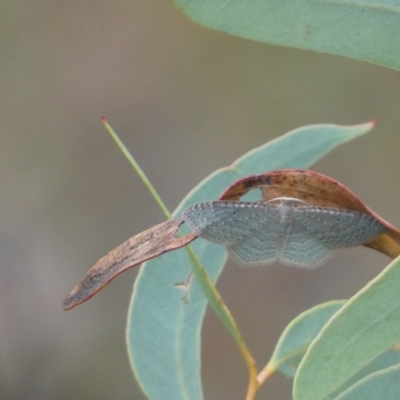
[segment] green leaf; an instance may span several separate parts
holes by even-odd
[[[299,364],[305,353],[309,345],[315,338],[322,328],[333,315],[341,308],[345,301],[331,301],[314,307],[304,312],[297,317],[286,327],[279,340],[272,356],[268,364],[273,370],[277,370],[282,373],[290,377],[294,377]]]
[[[297,371],[299,365],[308,347],[318,334],[323,327],[329,320],[347,301],[331,301],[316,306],[304,312],[291,321],[282,334],[279,340],[272,356],[268,364],[270,369],[279,371],[289,377],[294,377]],[[331,395],[327,396],[326,400],[335,400],[339,394],[343,393],[366,377],[392,366],[400,364],[400,349],[396,347],[384,353],[379,356],[353,376],[343,385]],[[364,399],[364,397],[358,397],[358,399]]]
[[[308,0],[253,0],[249,1],[239,0],[175,0],[178,7],[182,9],[189,17],[200,24],[213,29],[250,39],[275,44],[329,53],[367,61],[399,70],[400,66],[399,38],[400,14],[400,2],[391,0],[347,0],[343,1],[333,0],[318,1]]]
[[[400,259],[396,259],[387,268],[347,302],[332,318],[324,327],[316,339],[310,346],[300,365],[294,381],[294,387],[293,391],[295,400],[319,400],[324,399],[377,357],[389,349],[400,340],[400,297],[399,293],[400,281]]]
[[[200,371],[200,331],[207,303],[195,280],[191,282],[189,302],[185,303],[182,299],[186,293],[175,284],[185,282],[191,271],[189,258],[186,249],[181,249],[162,256],[144,264],[136,280],[129,310],[127,332],[128,351],[133,370],[145,394],[152,400],[180,399],[193,400],[202,399],[202,393]],[[343,127],[332,125],[316,125],[298,129],[249,152],[229,167],[218,170],[200,183],[181,203],[174,214],[177,215],[188,206],[197,202],[217,198],[227,186],[243,176],[280,168],[299,168],[308,166],[337,146],[367,132],[373,127],[373,122],[350,127]],[[223,247],[198,238],[192,246],[212,280],[216,281],[226,261],[226,251]]]
[[[366,377],[372,374],[396,365],[400,365],[400,349],[397,347],[395,347],[386,352],[379,356],[375,359],[369,364],[354,375],[343,385],[337,390],[327,397],[326,400],[332,400],[336,399],[339,394],[344,393],[350,388]]]
[[[347,390],[334,399],[337,400],[393,400],[398,400],[400,396],[400,364],[398,364],[376,372],[369,375]]]

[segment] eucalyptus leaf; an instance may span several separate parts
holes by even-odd
[[[345,301],[331,301],[314,307],[304,312],[294,319],[286,328],[282,334],[278,342],[271,358],[268,364],[273,369],[293,378],[297,370],[298,366],[306,351],[310,343],[312,342],[329,319],[341,308]]]
[[[293,392],[295,400],[319,400],[324,399],[335,391],[355,374],[359,372],[375,359],[400,341],[400,297],[399,293],[400,281],[400,261],[398,257],[382,272],[354,296],[329,320],[315,340],[309,347],[300,365],[294,381],[294,387]]]
[[[348,389],[353,387],[358,384],[358,382],[369,376],[378,372],[386,369],[393,366],[400,365],[400,349],[396,346],[392,348],[379,356],[375,359],[369,364],[354,375],[346,382],[334,392],[330,395],[326,397],[326,400],[332,400],[337,399],[338,395],[348,392]],[[399,380],[400,376],[399,374],[397,380]],[[381,397],[385,399],[387,397]]]
[[[188,280],[191,271],[188,253],[184,248],[161,256],[144,264],[136,280],[128,314],[127,336],[128,352],[133,370],[145,394],[152,400],[181,399],[199,400],[203,398],[202,393],[200,370],[200,331],[207,303],[204,296],[195,280]],[[226,187],[243,176],[280,168],[305,168],[339,145],[368,132],[373,126],[373,122],[354,126],[316,125],[297,129],[245,154],[229,167],[217,170],[193,189],[181,203],[173,215],[178,215],[188,206],[198,202],[217,198]],[[214,283],[221,272],[227,257],[225,247],[198,239],[191,245]]]
[[[369,0],[365,1],[353,0],[340,1],[334,0],[317,1],[311,0],[253,0],[249,1],[239,0],[175,0],[178,7],[196,22],[210,28],[246,38],[273,44],[318,51],[367,61],[399,70],[400,66],[399,42],[400,38],[400,2],[393,0]]]
[[[361,380],[337,397],[336,396],[335,400],[392,400],[398,400],[400,392],[400,364],[398,364],[373,373]]]

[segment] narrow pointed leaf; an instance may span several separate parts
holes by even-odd
[[[186,235],[185,237],[175,237],[179,227],[183,221],[180,219],[174,219],[157,225],[142,232],[129,239],[100,259],[87,273],[81,282],[74,287],[63,303],[64,310],[68,310],[84,302],[94,295],[117,276],[128,269],[138,265],[148,260],[156,257],[164,253],[184,246],[194,240],[197,236],[193,234]]]
[[[324,327],[316,339],[310,346],[299,367],[298,373],[295,378],[293,391],[295,400],[323,400],[375,359],[400,341],[400,297],[399,293],[400,281],[400,259],[398,258],[391,263],[388,267],[345,304]]]
[[[358,384],[358,382],[371,375],[388,368],[393,366],[400,365],[400,350],[397,345],[392,348],[379,356],[353,376],[334,392],[331,395],[327,396],[326,400],[333,400],[337,398],[341,394],[347,392],[348,389]]]
[[[329,319],[341,308],[345,301],[331,301],[314,307],[304,312],[294,319],[287,327],[282,334],[277,344],[269,363],[270,368],[278,371],[290,377],[294,377],[299,364],[311,342],[312,342]]]
[[[336,396],[335,400],[392,400],[398,400],[400,392],[400,364],[398,364],[373,373],[361,380],[337,397]]]

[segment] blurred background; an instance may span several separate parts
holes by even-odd
[[[396,226],[400,226],[400,187],[398,176],[400,74],[395,71],[348,59],[253,42],[202,28],[182,15],[170,1],[142,0],[129,1],[63,2],[34,1],[3,1],[0,13],[0,116],[0,398],[4,400],[46,399],[144,399],[130,371],[124,339],[128,303],[138,269],[127,272],[89,302],[67,313],[61,309],[64,297],[98,259],[127,238],[164,220],[163,214],[99,122],[104,113],[148,175],[171,210],[189,190],[217,168],[228,165],[245,152],[295,128],[314,123],[356,124],[378,118],[378,125],[371,133],[335,150],[312,168],[334,177],[355,191],[370,207]],[[390,260],[366,248],[339,251],[328,263],[313,272],[278,266],[267,268],[244,269],[230,263],[217,283],[260,366],[267,361],[284,327],[299,313],[325,300],[349,298],[379,272]],[[213,313],[207,311],[202,337],[204,391],[206,400],[243,399],[248,376],[238,350]],[[275,375],[260,392],[259,399],[290,400],[291,380]]]

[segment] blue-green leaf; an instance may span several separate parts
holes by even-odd
[[[286,328],[282,334],[278,342],[271,358],[268,364],[270,368],[278,371],[290,377],[294,377],[298,366],[306,351],[310,343],[312,342],[329,319],[341,308],[345,301],[332,301],[315,306],[311,309],[304,312],[294,319]]]
[[[367,376],[348,389],[336,398],[334,399],[337,400],[398,400],[400,396],[400,364],[399,364],[377,371]]]
[[[399,38],[400,34],[400,2],[393,0],[347,0],[343,1],[333,0],[316,1],[310,0],[253,0],[249,1],[239,0],[176,0],[176,4],[193,20],[207,27],[246,38],[278,45],[282,45],[340,55],[367,61],[399,70],[400,66]]]
[[[134,372],[145,394],[152,400],[172,399],[177,400],[202,400],[202,393],[200,371],[200,331],[207,303],[195,280],[190,285],[190,297],[187,303],[182,300],[185,291],[175,285],[188,279],[191,269],[186,249],[181,249],[162,256],[143,265],[135,283],[129,311],[127,333],[128,351]],[[354,126],[316,125],[298,129],[249,152],[229,167],[218,170],[200,183],[181,203],[174,214],[178,215],[187,206],[200,201],[216,199],[227,186],[243,176],[281,168],[302,168],[307,167],[337,146],[367,132],[373,127],[372,123]],[[212,280],[216,281],[226,261],[226,251],[224,247],[199,239],[193,242],[193,247]]]
[[[379,356],[353,376],[334,392],[325,399],[328,400],[333,400],[337,398],[339,394],[345,393],[350,388],[357,384],[366,377],[388,368],[396,365],[400,365],[400,350],[397,345]]]
[[[300,365],[294,381],[294,400],[319,400],[324,399],[336,391],[351,378],[358,373],[375,359],[400,341],[400,297],[399,293],[400,281],[400,259],[396,259],[387,268],[347,302],[328,322],[314,341],[309,347]]]

